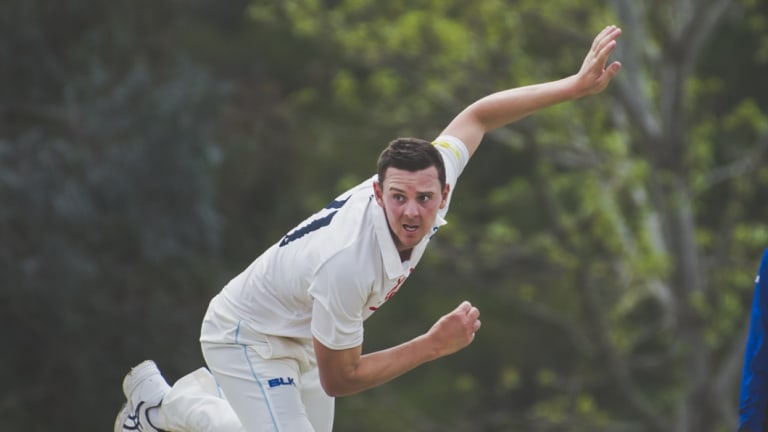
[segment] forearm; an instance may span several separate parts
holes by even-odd
[[[576,74],[558,80],[501,91],[482,98],[471,104],[455,117],[442,133],[455,136],[464,142],[471,155],[480,143],[484,134],[497,128],[510,124],[543,108],[603,91],[622,65],[618,61],[607,65],[607,60],[616,45],[616,39],[622,31],[614,26],[607,26],[596,37],[579,70]]]
[[[486,132],[510,124],[539,110],[580,97],[575,75],[560,80],[520,87],[497,92],[480,99],[468,107],[468,110],[473,112],[478,122]]]
[[[474,153],[484,134],[497,128],[508,125],[531,114],[544,108],[580,97],[575,75],[555,81],[526,86],[500,91],[481,98],[464,109],[444,130],[443,134],[459,137],[467,146],[470,154]]]
[[[325,373],[321,372],[321,381],[326,392],[333,396],[345,396],[357,393],[383,384],[423,364],[443,356],[425,334],[402,344],[386,349],[359,356],[357,360],[349,363],[340,370],[329,371]],[[354,352],[349,354],[355,356]]]
[[[479,310],[465,300],[453,311],[443,316],[432,326],[428,332],[409,341],[391,348],[363,355],[361,346],[344,350],[334,350],[327,347],[315,338],[314,345],[323,388],[330,396],[343,396],[353,394],[385,383],[425,363],[453,353],[468,346],[474,339],[476,333],[480,327]]]

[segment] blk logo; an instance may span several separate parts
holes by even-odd
[[[282,378],[284,377],[278,377],[280,378],[275,378],[268,380],[268,384],[270,388],[272,388],[280,386],[289,385],[287,386],[295,385],[294,380],[294,378],[288,377]]]

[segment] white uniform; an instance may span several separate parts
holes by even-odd
[[[414,248],[409,261],[402,262],[391,235],[383,210],[374,199],[373,186],[374,176],[339,196],[326,207],[301,223],[254,261],[246,270],[230,281],[211,302],[203,323],[201,341],[206,362],[246,431],[331,431],[333,421],[333,400],[321,389],[312,343],[313,337],[331,349],[346,349],[361,345],[364,337],[363,322],[394,295],[418,263],[431,237],[427,236]],[[453,192],[457,179],[470,158],[466,146],[456,137],[442,136],[433,142],[443,157],[447,182]],[[433,235],[444,222],[448,204],[438,213],[432,229]],[[168,407],[175,399],[167,395],[162,406],[182,412],[186,403]],[[219,421],[205,429],[198,427],[193,430],[225,430]],[[192,425],[184,425],[185,430],[192,430]]]

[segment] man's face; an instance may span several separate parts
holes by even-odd
[[[445,207],[450,187],[446,184],[445,188],[441,190],[437,169],[433,167],[414,172],[389,167],[385,174],[385,180],[383,185],[374,180],[374,190],[377,203],[384,209],[388,224],[397,248],[400,252],[413,248],[426,235],[430,233],[438,211]]]

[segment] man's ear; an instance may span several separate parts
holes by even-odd
[[[374,180],[373,183],[374,194],[376,201],[379,205],[380,207],[384,208],[383,195],[383,191],[381,187],[381,185],[378,180]]]
[[[450,186],[447,182],[442,192],[442,198],[439,209],[442,209],[446,207],[450,191]]]

